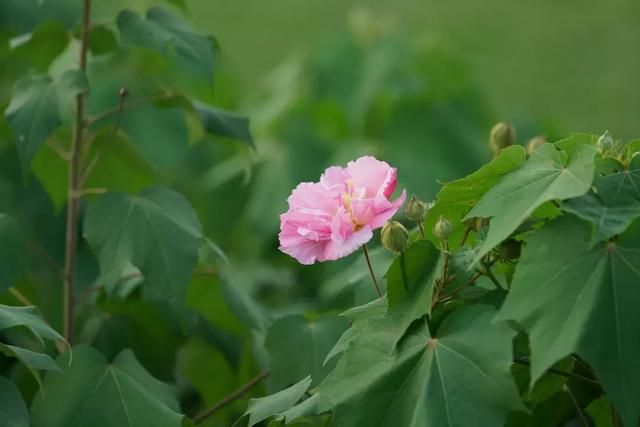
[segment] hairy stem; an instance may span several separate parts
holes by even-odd
[[[63,334],[68,343],[73,344],[74,336],[74,297],[78,231],[79,201],[78,195],[80,188],[81,151],[85,124],[85,95],[82,91],[76,97],[76,120],[70,155],[68,173],[68,195],[66,229],[66,240],[64,274],[64,325]],[[90,26],[91,0],[83,0],[80,55],[79,67],[82,71],[86,70],[88,46],[88,33]]]
[[[363,245],[363,250],[366,261],[370,274],[372,278],[373,284],[378,297],[382,297],[382,294],[378,285],[378,283],[373,270],[370,258],[368,249],[366,244]]]
[[[238,389],[229,394],[209,408],[197,415],[193,419],[193,423],[197,425],[200,424],[210,417],[236,400],[240,398],[270,375],[270,371],[263,371],[244,385]]]

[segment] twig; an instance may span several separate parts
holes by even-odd
[[[193,423],[196,425],[200,424],[220,410],[237,400],[265,379],[270,375],[270,371],[263,371],[244,385],[214,404],[213,406],[197,415],[193,418]]]
[[[482,264],[484,268],[483,274],[490,279],[497,288],[502,290],[506,290],[506,289],[499,281],[493,273],[491,269],[491,267],[493,264],[486,261],[482,261]]]
[[[23,294],[15,288],[11,287],[10,289],[9,287],[9,293],[13,296],[22,304],[26,306],[33,306],[34,304]]]
[[[459,245],[460,247],[464,246],[470,234],[471,230],[471,228],[466,226],[463,236]]]
[[[136,107],[150,103],[158,101],[170,99],[175,96],[175,94],[169,93],[161,93],[163,94],[158,94],[140,98],[127,102],[127,107],[130,108]],[[122,111],[121,110],[120,102],[118,105],[108,109],[100,113],[90,119],[88,123],[91,125],[112,115],[117,114]]]
[[[378,297],[382,297],[382,295],[376,278],[373,270],[370,258],[368,249],[366,244],[363,245],[363,250],[367,265],[374,284],[375,290],[377,293]]]
[[[123,112],[125,105],[125,101],[127,97],[129,92],[126,88],[121,88],[119,92],[119,103],[117,113],[117,117],[116,122],[114,126],[110,135],[109,139],[99,147],[97,152],[94,157],[85,169],[82,175],[81,181],[81,185],[84,186],[88,178],[95,167],[101,155],[104,150],[105,146],[112,143],[121,125],[122,118]]]
[[[67,219],[66,224],[66,236],[64,278],[64,337],[69,344],[73,346],[74,336],[74,299],[78,232],[79,200],[76,194],[80,187],[81,152],[85,125],[85,95],[83,91],[76,96],[76,121],[69,162]],[[80,70],[85,71],[87,67],[88,33],[90,28],[91,6],[91,0],[83,0],[80,55],[79,66]]]
[[[589,427],[589,423],[583,411],[578,402],[567,383],[565,383],[562,387],[563,391],[566,392],[569,396],[576,410],[576,412],[582,423],[584,427]]]

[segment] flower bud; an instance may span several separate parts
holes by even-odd
[[[423,220],[428,210],[428,205],[419,199],[414,195],[412,195],[409,201],[405,205],[405,213],[408,219],[414,221],[418,222]]]
[[[398,221],[388,221],[381,230],[381,241],[383,246],[387,249],[396,252],[403,252],[406,246],[409,234],[406,228]]]
[[[526,151],[528,156],[532,156],[535,151],[546,143],[547,143],[546,139],[542,136],[537,136],[528,141],[528,142],[526,146]]]
[[[443,239],[447,239],[451,235],[452,231],[452,227],[451,223],[441,216],[435,225],[433,231],[436,237]]]
[[[614,148],[615,143],[611,135],[608,130],[598,138],[597,143],[598,150],[599,150],[601,154],[608,152]]]
[[[490,145],[493,152],[497,154],[503,149],[514,144],[516,140],[516,132],[513,126],[508,123],[504,122],[499,122],[491,129],[490,136]]]
[[[501,244],[499,248],[499,259],[506,261],[511,261],[516,259],[520,257],[522,243],[514,239],[508,239]]]

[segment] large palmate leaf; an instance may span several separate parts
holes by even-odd
[[[625,231],[633,221],[640,216],[640,156],[636,156],[632,161],[628,170],[624,170],[602,177],[597,177],[594,183],[595,193],[590,192],[578,198],[568,200],[561,206],[564,210],[573,213],[594,224],[594,243],[600,242]]]
[[[348,326],[347,320],[338,316],[324,315],[311,322],[300,315],[293,315],[278,319],[270,328],[267,335],[265,345],[269,354],[272,377],[275,387],[279,388],[298,381],[310,374],[314,385],[319,384],[333,366],[329,364],[324,366],[324,360]],[[290,357],[293,353],[296,357]]]
[[[501,177],[519,167],[524,163],[526,155],[523,146],[513,146],[502,150],[498,156],[475,172],[463,178],[451,182],[445,183],[436,196],[436,203],[428,212],[424,225],[426,230],[432,230],[441,215],[451,222],[455,235],[461,232],[461,221],[464,216],[479,199],[496,184]],[[449,239],[455,242],[457,239]]]
[[[139,363],[130,350],[123,350],[110,364],[99,352],[88,346],[80,346],[73,349],[73,363],[69,364],[67,354],[61,355],[58,362],[64,373],[51,372],[46,378],[42,390],[36,397],[32,406],[31,415],[32,427],[79,427],[89,425],[99,427],[147,427],[151,426],[164,427],[180,427],[184,416],[180,412],[178,403],[169,386],[152,377]]]
[[[311,385],[311,377],[308,376],[295,384],[286,389],[280,391],[274,394],[261,398],[251,399],[249,403],[248,408],[244,415],[249,415],[249,420],[248,427],[251,427],[260,422],[272,416],[277,415],[293,407],[302,397]]]
[[[476,305],[455,312],[442,323],[436,336],[432,336],[425,325],[412,332],[392,351],[395,335],[372,323],[366,334],[362,333],[342,356],[336,368],[319,387],[320,410],[333,410],[338,426],[372,426],[434,427],[495,426],[502,425],[510,411],[524,409],[509,370],[512,360],[512,339],[515,333],[507,327],[490,323],[495,313],[489,306]]]
[[[18,389],[14,384],[4,377],[0,376],[0,418],[4,427],[29,427],[29,419],[27,407]]]
[[[214,63],[214,42],[212,38],[196,34],[184,23],[174,15],[157,6],[148,10],[144,19],[132,11],[124,10],[117,16],[117,23],[123,42],[130,44],[155,50],[171,58],[175,56],[178,63],[186,65],[196,70],[208,79],[212,79]]]
[[[12,99],[5,112],[6,118],[14,133],[19,154],[23,165],[27,166],[41,145],[53,131],[61,125],[64,106],[71,101],[73,96],[87,89],[88,85],[85,74],[77,69],[65,72],[56,82],[46,75],[24,77],[15,84]]]
[[[570,198],[580,196],[588,191],[592,183],[595,165],[594,160],[596,149],[592,145],[581,144],[570,150],[564,151],[551,144],[545,144],[537,150],[529,160],[519,169],[505,176],[497,185],[487,192],[467,215],[466,218],[480,217],[485,218],[491,217],[490,228],[485,240],[477,251],[474,263],[479,260],[498,244],[505,239],[540,206],[549,200]]]
[[[499,319],[517,321],[529,331],[531,351],[531,378],[533,383],[553,364],[569,354],[576,353],[590,364],[613,402],[618,408],[626,425],[636,425],[640,409],[640,365],[636,362],[640,347],[640,293],[637,288],[640,281],[640,241],[637,229],[631,229],[614,243],[603,243],[592,247],[589,225],[572,216],[565,216],[544,227],[528,239],[514,277],[511,290],[499,314]]]
[[[24,238],[16,222],[9,216],[0,213],[0,293],[6,290],[11,286],[26,273],[26,250]]]
[[[90,204],[86,214],[84,232],[87,239],[98,257],[103,281],[108,290],[112,291],[117,284],[128,265],[132,264],[139,269],[145,279],[144,294],[149,300],[168,302],[177,308],[181,307],[186,295],[186,288],[197,260],[198,250],[201,239],[201,227],[195,212],[184,197],[166,188],[152,187],[143,191],[137,197],[119,193],[107,193]]]

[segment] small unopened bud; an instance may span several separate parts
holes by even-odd
[[[403,252],[406,246],[409,234],[406,228],[398,221],[388,221],[383,227],[381,231],[381,241],[383,246],[387,249],[396,252]]]
[[[494,153],[497,154],[503,149],[514,144],[516,140],[516,132],[513,126],[508,123],[504,122],[499,122],[491,129],[490,136],[490,140],[489,138],[491,148]]]
[[[526,151],[528,156],[532,156],[535,151],[541,147],[546,143],[547,143],[546,139],[542,136],[537,136],[528,141],[528,142],[526,146]]]
[[[520,257],[521,249],[521,242],[514,239],[508,239],[501,244],[499,248],[499,258],[505,261],[511,261],[516,259]]]
[[[435,225],[433,231],[436,237],[442,239],[446,239],[451,235],[452,231],[452,227],[451,223],[441,216]]]
[[[408,219],[414,221],[418,222],[423,220],[428,210],[428,205],[424,202],[419,199],[414,195],[412,196],[405,206],[405,213]]]
[[[614,148],[615,143],[612,136],[609,132],[608,130],[598,138],[597,143],[598,150],[599,150],[601,154],[603,154],[610,151]]]
[[[119,96],[122,98],[126,98],[129,94],[129,92],[127,88],[125,87],[121,87],[119,91]]]

